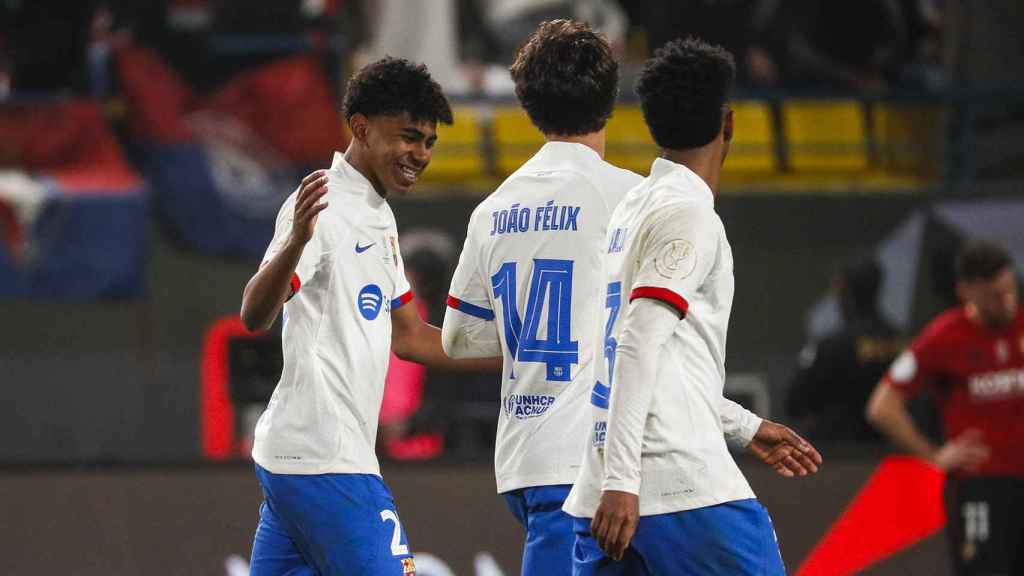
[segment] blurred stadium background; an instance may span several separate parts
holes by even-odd
[[[855,432],[871,381],[855,382],[838,373],[812,406],[790,396],[802,381],[800,350],[843,327],[834,279],[848,263],[873,258],[882,272],[879,312],[901,337],[871,354],[880,366],[933,315],[953,302],[951,257],[966,237],[998,239],[1024,266],[1024,3],[956,0],[422,0],[82,0],[0,0],[0,377],[5,409],[0,425],[0,574],[245,574],[260,495],[246,452],[250,433],[280,371],[279,333],[247,334],[236,316],[242,288],[262,257],[279,204],[308,170],[326,165],[347,140],[336,109],[344,77],[361,64],[386,53],[426,62],[457,105],[455,125],[442,128],[432,164],[416,194],[392,201],[421,313],[439,323],[451,270],[474,205],[539,146],[541,137],[517,106],[505,71],[515,46],[543,18],[577,16],[605,30],[623,61],[621,101],[608,128],[608,160],[645,174],[655,152],[632,92],[632,79],[648,53],[672,37],[694,34],[724,45],[738,56],[737,135],[718,205],[735,252],[737,288],[729,345],[729,394],[754,410],[807,432],[827,458],[816,477],[788,482],[739,455],[741,465],[773,516],[788,569],[795,574],[949,574],[940,505],[942,475],[909,460],[892,459],[877,436]],[[422,574],[517,574],[523,535],[494,492],[491,451],[500,398],[493,377],[455,377],[398,364],[389,377],[379,450],[415,552]],[[922,401],[915,414],[937,434],[932,407]]]

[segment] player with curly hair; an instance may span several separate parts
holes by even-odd
[[[387,57],[361,69],[348,82],[342,108],[353,139],[344,154],[336,153],[331,168],[310,174],[283,205],[263,264],[244,289],[241,316],[249,330],[268,329],[283,308],[284,371],[256,430],[252,456],[264,496],[252,552],[251,573],[255,576],[288,574],[405,575],[416,570],[391,494],[381,477],[375,453],[376,432],[390,350],[399,357],[444,369],[497,369],[494,359],[458,362],[443,355],[439,329],[423,322],[413,306],[405,306],[412,298],[398,245],[396,222],[386,198],[407,193],[430,161],[438,122],[452,123],[452,113],[445,97],[424,66]]]
[[[458,358],[503,354],[505,362],[495,458],[497,489],[526,531],[522,575],[572,575],[573,519],[561,509],[577,473],[591,431],[590,405],[606,401],[605,388],[593,389],[595,380],[606,382],[604,365],[615,357],[605,338],[605,314],[620,296],[606,289],[604,266],[609,218],[629,189],[641,183],[643,177],[605,162],[605,128],[618,94],[618,66],[605,39],[580,21],[554,20],[542,23],[521,47],[510,70],[519,100],[531,121],[545,135],[545,145],[474,210],[451,288],[442,336],[446,351]],[[760,418],[723,397],[717,411],[722,423],[720,431],[735,446],[748,447],[784,475],[800,474],[804,468],[791,468],[777,456],[800,441],[788,428]]]
[[[628,192],[610,217],[606,246],[607,320],[602,327],[608,363],[591,396],[593,422],[582,468],[564,506],[575,519],[574,575],[783,575],[785,571],[767,511],[757,500],[728,450],[722,431],[725,344],[734,288],[732,252],[713,204],[733,131],[733,116],[728,104],[735,73],[733,58],[727,51],[694,39],[669,42],[646,64],[636,88],[646,123],[660,151],[646,180]],[[800,474],[814,473],[822,459],[811,445],[794,435],[792,442],[778,445],[775,456]]]

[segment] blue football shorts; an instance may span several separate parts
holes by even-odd
[[[570,576],[572,572],[572,556],[575,539],[573,517],[562,511],[562,506],[571,488],[569,484],[525,488],[503,493],[509,508],[526,530],[526,536],[522,561],[522,576]]]
[[[415,573],[415,565],[390,492],[380,477],[370,474],[330,474],[308,475],[274,474],[256,464],[256,473],[262,488],[264,500],[260,508],[260,520],[255,534],[251,562],[251,576],[354,575],[404,576]]]
[[[746,499],[686,511],[641,517],[635,534],[622,560],[616,561],[604,555],[590,532],[591,518],[574,518],[575,538],[573,557],[574,576],[664,576],[785,576],[785,570],[772,524],[766,509],[756,499]]]

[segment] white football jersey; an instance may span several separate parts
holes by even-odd
[[[726,336],[734,289],[732,254],[709,187],[696,174],[679,164],[659,158],[652,165],[651,175],[625,197],[611,217],[606,245],[606,320],[601,336],[605,341],[608,365],[593,392],[593,418],[583,466],[564,508],[576,517],[593,517],[608,475],[618,478],[639,472],[640,515],[669,513],[754,497],[753,493],[727,449],[722,421],[729,420],[723,395]],[[635,298],[654,298],[673,306],[684,316],[659,352],[653,392],[643,427],[639,462],[628,462],[629,471],[609,470],[605,457],[609,399],[615,394],[614,365],[616,343],[621,331],[625,307]],[[761,421],[750,414],[746,423],[748,439]]]
[[[375,439],[391,345],[391,311],[408,302],[412,296],[398,247],[396,222],[391,209],[366,178],[336,153],[331,169],[327,171],[327,207],[319,214],[313,237],[305,247],[292,279],[293,297],[284,305],[283,340],[284,365],[281,378],[255,430],[253,460],[271,472],[285,474],[360,473],[380,475],[375,450]],[[286,243],[292,227],[296,191],[285,202],[278,215],[275,233],[264,260],[269,261]]]
[[[497,486],[499,493],[532,486],[571,484],[576,477],[590,424],[588,402],[603,350],[597,338],[604,296],[602,263],[608,218],[625,193],[643,179],[637,174],[613,166],[584,144],[550,141],[477,207],[471,217],[464,247],[452,282],[444,328],[446,347],[456,331],[461,356],[505,355],[495,458]]]

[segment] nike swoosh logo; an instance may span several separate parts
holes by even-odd
[[[362,253],[364,252],[374,245],[376,243],[372,243],[368,245],[364,246],[360,246],[358,240],[355,247],[355,252],[358,253]]]

